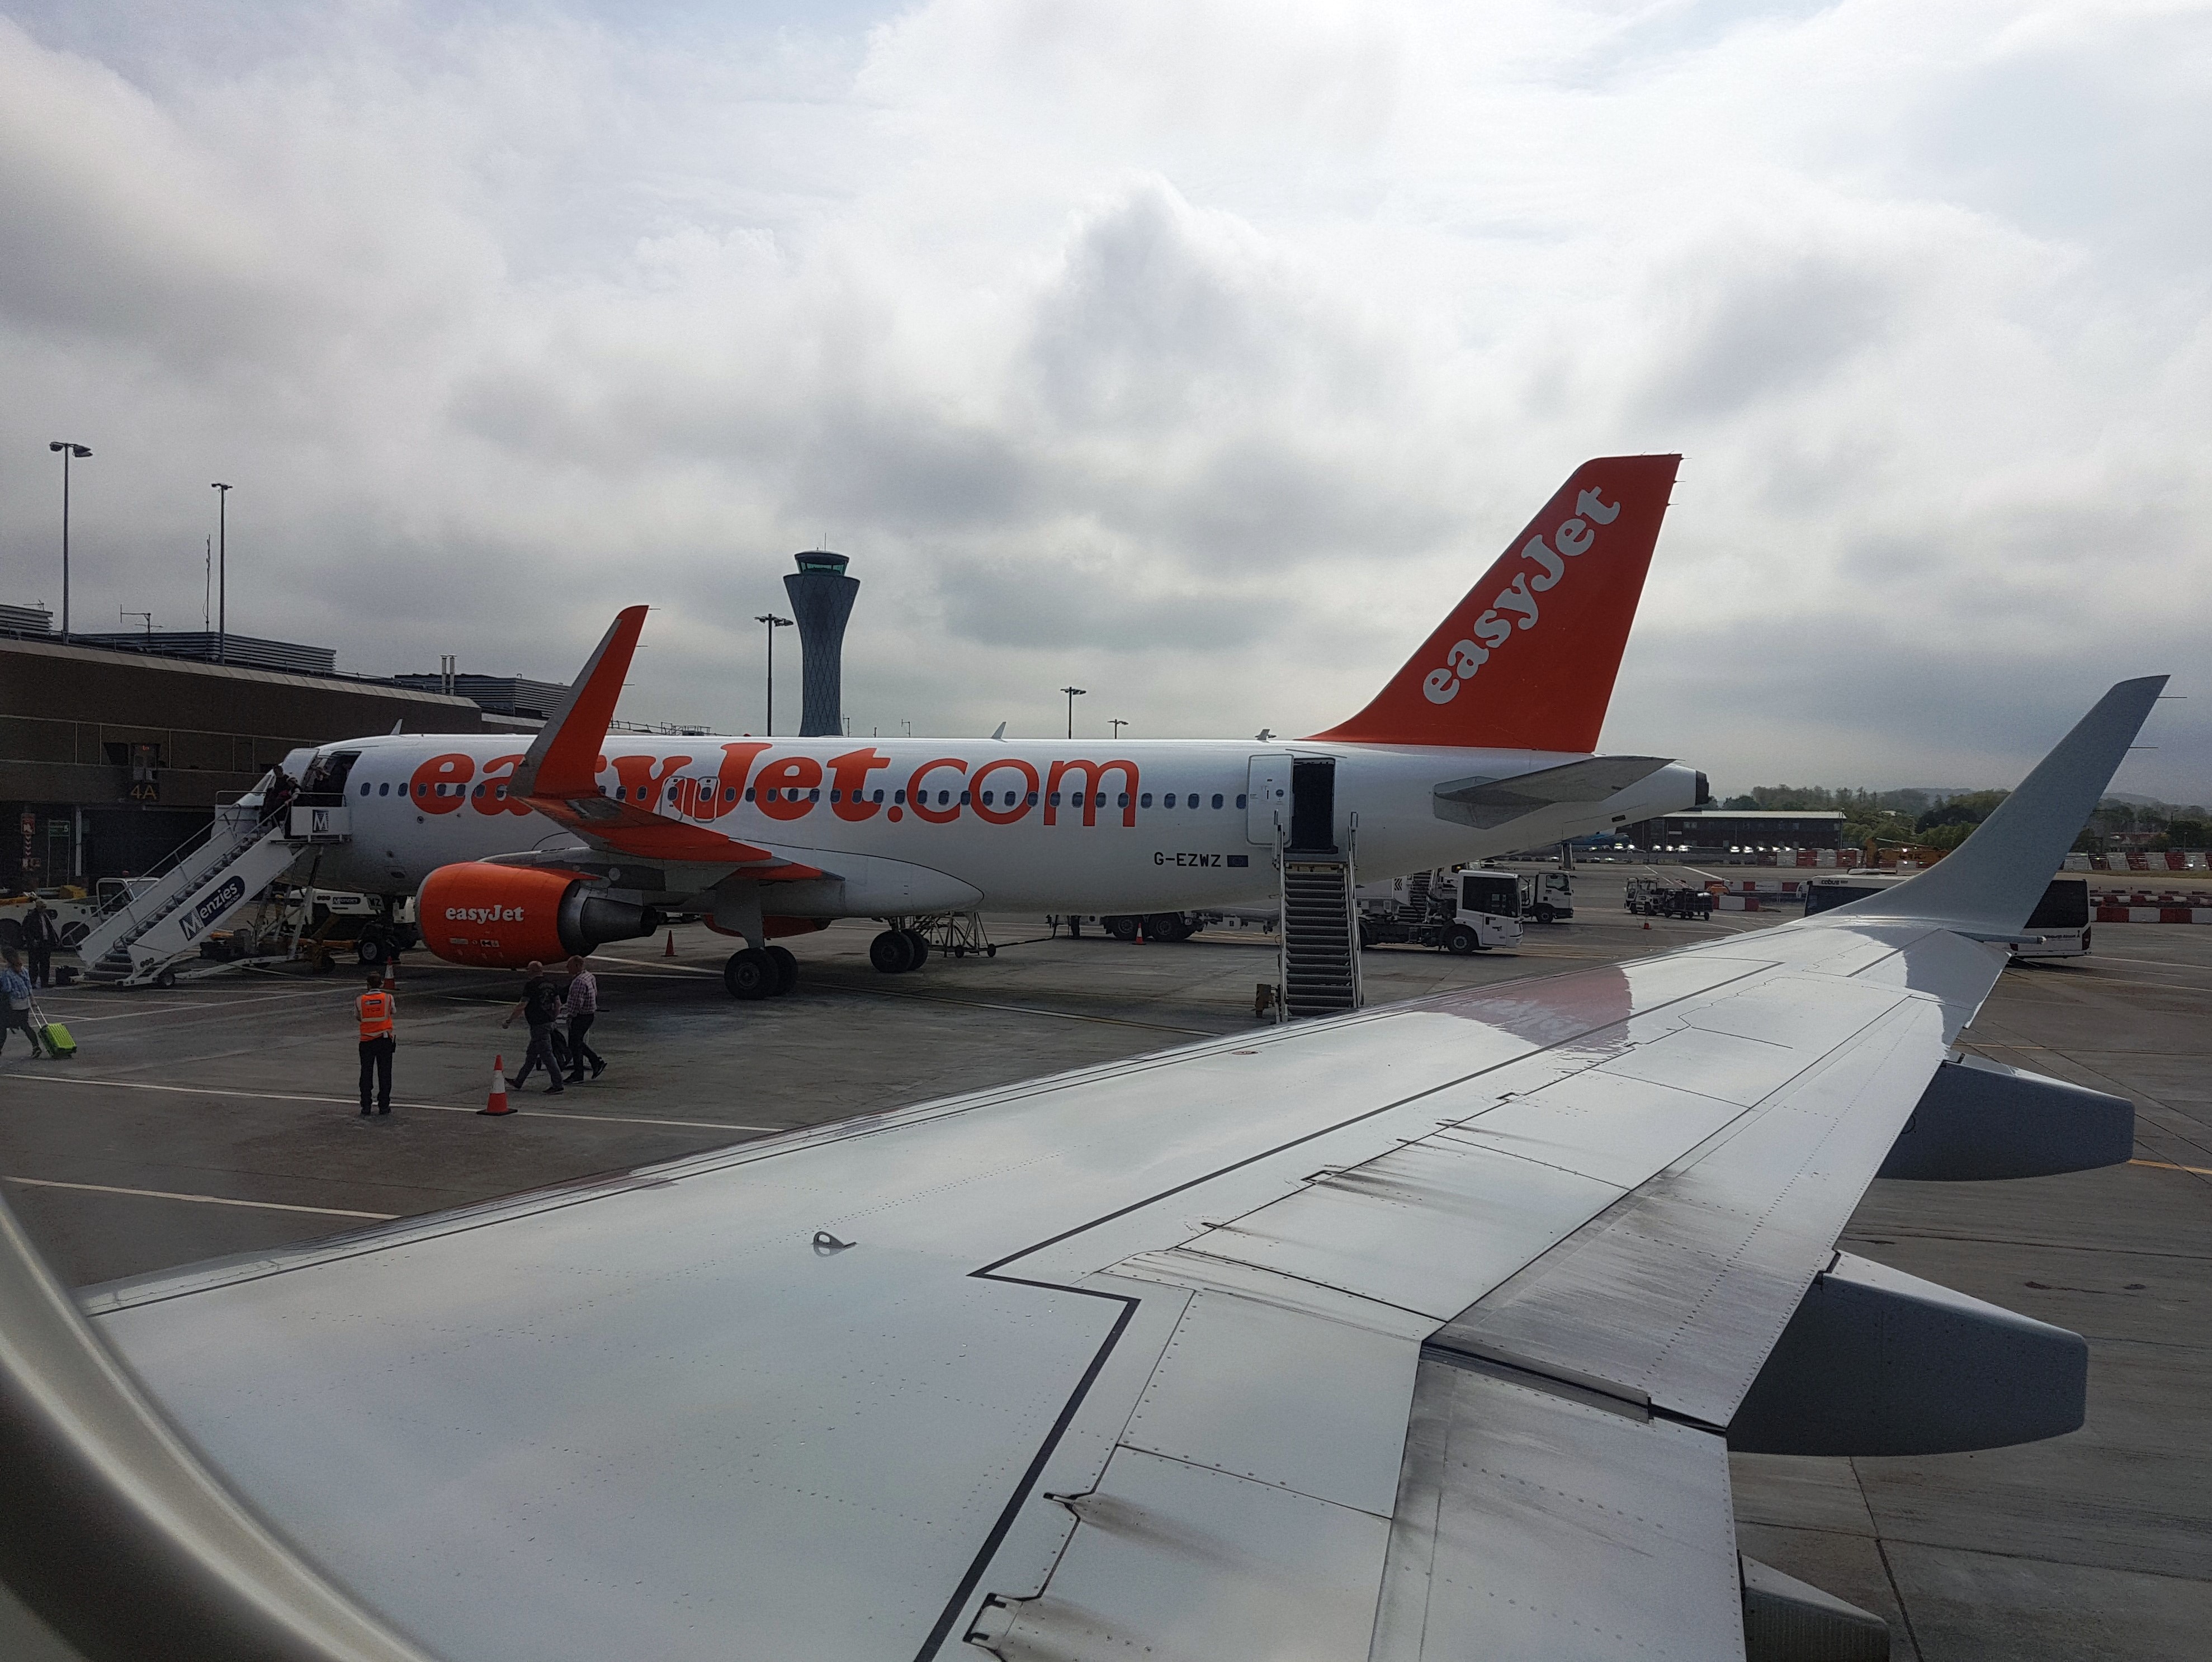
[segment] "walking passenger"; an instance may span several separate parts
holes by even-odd
[[[568,1042],[570,1066],[568,1083],[581,1083],[587,1064],[593,1079],[605,1071],[605,1062],[586,1041],[598,1012],[596,980],[581,955],[572,955],[566,963],[570,978],[562,1004],[568,1020]]]
[[[29,961],[28,978],[33,987],[52,987],[51,958],[53,949],[61,943],[54,913],[41,900],[34,901],[21,928]]]
[[[21,1029],[28,1042],[33,1059],[40,1054],[40,1046],[33,1022],[32,985],[22,972],[18,954],[11,949],[0,954],[0,1049],[4,1049],[6,1038],[10,1032]]]
[[[376,1113],[387,1115],[391,1110],[394,1052],[396,1046],[396,997],[383,991],[380,974],[372,971],[366,977],[367,991],[356,998],[356,1013],[359,1030],[361,1115],[372,1113],[372,1089],[374,1084],[377,1101]]]
[[[565,1090],[562,1067],[556,1058],[553,1041],[561,999],[546,976],[542,961],[532,961],[528,967],[522,998],[502,1022],[503,1028],[510,1025],[518,1014],[526,1017],[530,1036],[524,1063],[510,1082],[519,1090],[533,1068],[542,1065],[551,1081],[545,1094],[561,1094]]]

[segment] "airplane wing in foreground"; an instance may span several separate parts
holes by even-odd
[[[1274,1029],[769,1139],[621,1176],[102,1289],[85,1325],[11,1235],[1,1427],[17,1486],[0,1525],[0,1574],[88,1653],[495,1659],[632,1657],[1361,1659],[1742,1656],[1748,1619],[1870,1623],[1736,1555],[1727,1451],[1917,1453],[2048,1436],[2081,1422],[2086,1351],[2079,1337],[1836,1253],[1836,1237],[1878,1169],[1968,1176],[2087,1166],[2127,1156],[2127,1105],[2008,1071],[1945,1065],[2033,904],[2158,695],[2152,679],[2117,686],[1955,855],[1868,903],[1659,957]]]

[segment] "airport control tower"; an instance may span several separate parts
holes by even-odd
[[[801,640],[803,662],[803,713],[800,737],[834,735],[842,733],[842,646],[846,625],[860,586],[857,580],[846,575],[847,556],[824,550],[800,552],[795,556],[798,570],[784,579]]]

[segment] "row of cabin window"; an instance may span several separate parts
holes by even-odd
[[[757,799],[820,802],[821,789],[768,788]],[[981,805],[1014,807],[1021,792],[983,791],[981,794]],[[949,788],[936,792],[936,805],[950,806],[954,794]],[[1085,793],[1079,791],[1067,793],[1067,806],[1084,807]],[[890,801],[902,806],[908,802],[908,792],[900,788],[890,792]],[[1201,792],[1188,792],[1186,804],[1190,810],[1201,807]],[[1126,808],[1130,804],[1127,792],[1116,793],[1113,806]],[[878,804],[885,802],[885,792],[878,787],[866,799]],[[1177,792],[1167,792],[1162,806],[1171,809],[1177,806]],[[1106,807],[1106,792],[1091,793],[1093,807]],[[724,802],[735,803],[738,795],[735,787],[723,787]],[[672,804],[678,800],[680,787],[671,786],[665,799]],[[1212,797],[1212,806],[1218,810],[1225,805],[1224,794],[1217,792]],[[1148,809],[1153,806],[1153,794],[1142,792],[1138,805]],[[829,797],[833,804],[844,800],[842,789],[832,787]],[[958,792],[958,802],[963,806],[971,804],[971,792],[964,790]],[[1038,806],[1040,792],[1026,792],[1026,806]],[[1050,805],[1062,805],[1062,792],[1048,792]],[[749,786],[743,793],[746,803],[757,801],[756,790]],[[1237,809],[1245,809],[1248,798],[1241,793],[1235,798]],[[929,792],[916,792],[915,802],[927,806]],[[627,787],[616,787],[616,799],[626,799]],[[636,800],[646,800],[646,787],[639,787]],[[861,792],[854,792],[854,800],[862,800]]]
[[[415,796],[461,794],[468,788],[456,785],[416,783],[414,787]],[[1017,792],[985,791],[981,794],[982,806],[995,806],[994,797],[1003,797],[1005,807],[1016,806]],[[780,791],[771,787],[758,799],[798,801],[803,793],[795,788]],[[469,794],[482,799],[489,787],[495,799],[505,799],[507,786],[478,783]],[[360,786],[360,795],[368,797],[374,789],[379,796],[388,796],[392,789],[389,781],[374,786],[366,781]],[[1184,792],[1185,806],[1193,810],[1201,807],[1201,792]],[[1085,793],[1079,791],[1067,793],[1069,806],[1084,807]],[[938,806],[950,805],[953,793],[947,788],[936,792]],[[1176,808],[1178,792],[1165,792],[1161,805],[1168,810]],[[1224,793],[1216,792],[1212,795],[1211,806],[1217,810],[1225,807]],[[893,803],[904,805],[908,797],[906,790],[899,789],[890,793]],[[1153,794],[1145,792],[1139,795],[1139,806],[1148,809],[1153,806]],[[734,803],[738,796],[735,787],[724,787],[724,802]],[[817,787],[804,792],[805,801],[819,802],[822,793]],[[1113,806],[1127,808],[1129,801],[1127,792],[1117,794]],[[678,800],[679,786],[669,786],[665,800],[672,804]],[[880,804],[886,798],[884,789],[875,790],[869,800]],[[1038,805],[1039,792],[1026,792],[1026,806]],[[843,800],[842,789],[833,788],[829,794],[833,804]],[[963,790],[957,794],[960,804],[970,805],[971,792]],[[617,786],[613,794],[617,800],[628,799],[628,787]],[[1049,792],[1051,805],[1061,806],[1062,792]],[[1248,798],[1240,792],[1235,798],[1236,808],[1244,810]],[[1106,806],[1104,792],[1096,792],[1093,807]],[[745,802],[756,801],[756,790],[749,787],[743,792]],[[927,805],[928,792],[916,792],[916,801]],[[646,799],[646,787],[640,786],[635,798],[641,803]],[[859,801],[860,792],[853,793]]]
[[[419,798],[431,796],[470,795],[480,799],[487,794],[488,786],[483,783],[477,784],[471,792],[466,786],[416,783],[413,788],[413,794]],[[365,798],[374,793],[379,796],[390,796],[392,790],[391,783],[387,781],[374,785],[366,782],[360,785],[359,794]],[[504,799],[507,794],[506,786],[489,786],[495,799]],[[408,794],[408,786],[402,784],[399,793],[404,797]]]

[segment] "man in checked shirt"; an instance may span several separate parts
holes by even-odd
[[[584,957],[572,955],[566,966],[571,978],[565,993],[563,1008],[568,1022],[567,1035],[571,1071],[567,1077],[568,1083],[581,1083],[587,1063],[593,1079],[605,1071],[605,1060],[589,1046],[585,1039],[598,1014],[596,977],[587,970]]]

